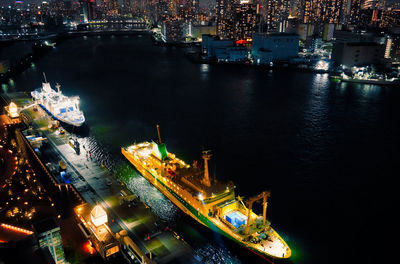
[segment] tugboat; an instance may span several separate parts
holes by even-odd
[[[235,197],[234,186],[232,182],[224,183],[209,177],[208,162],[211,157],[210,151],[203,151],[202,157],[204,161],[204,168],[196,162],[191,166],[178,158],[175,154],[168,152],[166,146],[161,139],[159,127],[157,124],[158,142],[143,142],[121,149],[122,153],[136,168],[142,175],[170,200],[184,212],[200,223],[234,241],[254,252],[265,257],[270,257],[278,259],[288,259],[291,255],[291,250],[287,244],[272,227],[266,216],[269,195],[270,191],[265,191],[260,194],[249,199],[245,203],[240,196]],[[263,210],[262,215],[258,215],[252,211],[253,203],[262,200]]]

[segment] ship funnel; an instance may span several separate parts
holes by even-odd
[[[168,153],[166,147],[167,146],[163,143],[162,142],[160,132],[159,126],[157,123],[156,128],[157,128],[158,142],[157,147],[158,145],[158,149],[160,153],[161,160],[164,160],[168,158]]]
[[[210,160],[211,156],[210,150],[205,150],[207,151],[203,151],[203,153],[202,157],[204,160],[204,177],[202,181],[202,182],[205,186],[210,187],[211,185],[210,179],[209,176],[208,164],[208,160]]]

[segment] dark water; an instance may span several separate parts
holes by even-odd
[[[387,232],[380,220],[392,218],[392,199],[396,190],[395,181],[398,175],[399,137],[400,87],[382,87],[367,85],[330,83],[328,75],[282,71],[268,71],[256,69],[193,64],[184,57],[184,50],[153,46],[147,35],[126,37],[82,37],[65,41],[57,49],[15,80],[14,85],[2,89],[29,91],[40,86],[41,72],[45,71],[51,83],[60,82],[64,94],[81,96],[81,107],[85,113],[90,130],[90,136],[87,140],[97,146],[97,153],[112,166],[119,166],[121,157],[120,148],[132,143],[155,138],[154,124],[159,123],[169,151],[176,153],[188,162],[200,158],[201,150],[212,149],[214,154],[211,163],[211,172],[221,179],[232,179],[236,185],[237,193],[248,198],[266,189],[272,190],[268,211],[269,218],[277,231],[286,239],[293,250],[293,263],[372,263],[375,245],[385,243],[380,232]],[[180,215],[179,218],[186,224],[180,229],[190,229],[188,239],[198,251],[220,252],[215,263],[234,262],[253,263],[250,254],[207,232]],[[174,206],[163,200],[162,204],[174,216]],[[141,188],[140,178],[135,178],[131,185]],[[226,244],[227,250],[220,247],[221,242]],[[163,199],[154,194],[154,200]]]

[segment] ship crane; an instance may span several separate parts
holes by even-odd
[[[263,199],[263,224],[265,227],[266,221],[266,212],[268,203],[267,200],[270,196],[270,192],[269,191],[265,191],[260,194],[254,197],[249,198],[247,202],[246,202],[248,209],[248,213],[245,231],[246,236],[248,233],[249,235],[250,225],[250,219],[252,207],[254,202],[258,201],[262,199]]]

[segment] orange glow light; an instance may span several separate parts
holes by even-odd
[[[95,250],[92,246],[90,241],[89,241],[85,243],[84,246],[84,251],[92,255],[93,254],[95,253]]]
[[[17,227],[2,223],[0,226],[5,229],[11,230],[16,232],[23,233],[29,235],[33,234],[33,232],[32,231]]]

